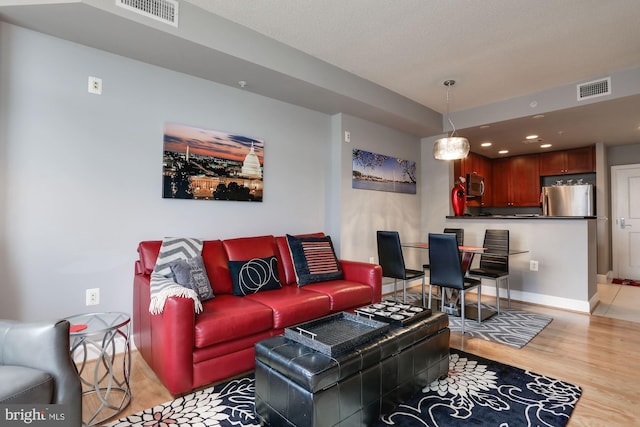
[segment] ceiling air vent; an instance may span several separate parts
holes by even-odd
[[[603,96],[611,94],[611,77],[606,78],[597,80],[580,84],[577,85],[577,100],[579,101],[596,97]]]
[[[139,14],[171,25],[177,27],[178,25],[178,0],[116,0],[116,5],[124,8]]]

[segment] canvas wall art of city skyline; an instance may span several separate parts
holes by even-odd
[[[240,135],[172,123],[165,123],[164,128],[163,159],[163,198],[214,200],[253,201],[262,202],[263,196],[264,141]]]

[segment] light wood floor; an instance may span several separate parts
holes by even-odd
[[[611,318],[565,311],[539,306],[514,302],[511,307],[552,316],[554,320],[524,348],[517,349],[454,333],[451,336],[451,347],[569,382],[581,386],[583,393],[567,426],[625,426],[640,425],[639,403],[640,389],[640,323]],[[132,402],[120,416],[127,415],[173,399],[138,354],[134,351],[132,365]],[[640,291],[636,301],[640,306]]]

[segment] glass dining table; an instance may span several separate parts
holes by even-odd
[[[461,315],[459,294],[457,290],[449,288],[445,288],[442,296],[433,298],[436,308],[440,302],[440,297],[445,298],[445,312],[451,315],[459,317]],[[487,248],[465,245],[461,245],[459,248],[461,255],[461,266],[466,275],[471,267],[475,254],[484,254]],[[479,310],[475,304],[465,304],[465,318],[478,321],[478,314]],[[402,243],[402,247],[424,250],[428,251],[429,247],[428,243],[424,242],[410,242],[406,243]],[[483,305],[481,312],[482,314],[480,321],[484,321],[497,314],[497,310],[494,310]],[[517,249],[510,249],[508,254],[503,254],[492,252],[492,254],[499,255],[513,255],[522,254],[528,252],[527,250]],[[425,304],[425,296],[423,292],[422,299],[423,307]]]

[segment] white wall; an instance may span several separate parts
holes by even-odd
[[[423,169],[423,183],[421,195],[422,203],[422,220],[421,224],[422,230],[421,237],[425,242],[429,232],[437,232],[442,231],[445,226],[446,216],[451,215],[452,211],[450,197],[453,186],[453,161],[445,161],[433,159],[433,147],[435,140],[444,135],[421,139],[421,162]]]
[[[422,183],[420,165],[420,142],[416,137],[361,119],[340,114],[330,116],[286,103],[101,51],[0,22],[0,272],[0,318],[32,320],[62,317],[89,311],[132,311],[132,280],[138,242],[170,236],[187,236],[207,239],[322,231],[332,235],[340,257],[363,261],[377,255],[375,237],[376,229],[398,229],[403,239],[414,240],[420,237]],[[264,199],[262,203],[162,199],[162,157],[163,123],[173,122],[260,138],[265,141]],[[351,154],[353,147],[418,162],[418,194],[413,195],[351,189]],[[87,93],[88,75],[103,78],[103,96]],[[85,289],[100,288],[101,304],[85,307]],[[352,143],[342,141],[343,130],[351,131]]]
[[[422,185],[420,160],[420,145],[419,138],[348,115],[339,115],[340,120],[334,121],[334,126],[339,127],[341,132],[336,132],[337,142],[334,138],[334,144],[340,145],[341,159],[341,210],[341,254],[342,258],[368,262],[370,257],[374,257],[374,262],[378,263],[376,236],[376,230],[393,230],[398,231],[403,241],[417,240],[420,236],[421,219],[420,210],[421,191]],[[417,194],[410,194],[356,189],[352,189],[352,149],[358,149],[417,162]],[[404,259],[408,267],[421,268],[420,260]],[[351,142],[343,142],[344,131],[350,132]]]
[[[213,238],[323,231],[325,226],[326,177],[331,173],[330,158],[331,117],[288,104],[33,32],[0,22],[0,221],[0,286],[0,317],[32,320],[59,317],[96,310],[131,312],[133,269],[138,241],[172,235]],[[178,200],[161,199],[161,189],[163,124],[169,121],[265,139],[264,203]],[[87,94],[87,79],[89,75],[103,78],[104,91],[102,96]],[[101,292],[101,305],[85,307],[85,289],[98,287]]]

